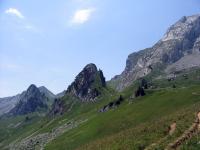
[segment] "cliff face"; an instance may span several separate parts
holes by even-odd
[[[183,17],[176,23],[170,27],[162,39],[156,43],[153,47],[130,54],[127,59],[126,64],[125,70],[119,75],[115,77],[110,81],[115,87],[119,91],[132,84],[133,81],[148,74],[159,65],[165,66],[164,71],[167,73],[178,71],[189,68],[194,67],[199,67],[200,65],[200,15],[193,15],[195,16]]]
[[[54,104],[53,102],[52,108],[49,114],[52,116],[59,114],[63,114],[63,113],[71,110],[73,106],[77,101],[86,102],[95,101],[102,93],[103,88],[107,87],[106,86],[106,83],[105,78],[102,71],[97,69],[96,65],[94,64],[87,64],[83,69],[76,77],[74,81],[68,88],[62,98],[58,99],[55,99]]]
[[[92,64],[88,64],[76,77],[75,81],[69,86],[66,92],[66,93],[74,96],[77,97],[83,101],[92,101],[101,94],[101,88],[106,86],[105,77],[104,79],[103,73],[101,70],[97,70],[97,69],[96,65]]]

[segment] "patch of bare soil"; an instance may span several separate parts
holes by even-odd
[[[200,112],[198,112],[196,116],[196,118],[194,122],[189,129],[184,132],[182,136],[181,136],[174,142],[169,144],[165,150],[169,150],[172,149],[176,150],[177,149],[183,144],[190,139],[198,134],[199,134],[200,130]]]

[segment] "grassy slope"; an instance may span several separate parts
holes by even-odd
[[[35,113],[36,114],[32,114],[21,116],[11,117],[1,118],[0,123],[0,149],[3,149],[13,142],[13,141],[18,140],[19,140],[28,136],[36,131],[40,128],[43,123],[43,117],[39,116]],[[29,116],[30,120],[26,121],[25,121],[26,116]]]
[[[189,75],[189,79],[185,80],[182,76],[178,77],[176,81],[169,82],[165,80],[157,81],[153,83],[160,88],[148,91],[148,95],[142,98],[137,98],[132,102],[129,98],[133,92],[134,86],[127,89],[122,93],[126,98],[126,101],[117,109],[102,113],[98,113],[97,111],[92,111],[87,114],[87,116],[94,116],[89,121],[79,127],[72,130],[59,137],[55,140],[48,144],[46,148],[47,150],[56,149],[62,150],[67,149],[115,149],[137,149],[140,147],[147,146],[153,143],[157,143],[161,149],[174,140],[184,132],[192,123],[196,112],[197,112],[200,105],[200,97],[194,94],[195,93],[200,94],[200,81],[196,79],[199,74],[200,73],[195,71]],[[174,136],[168,136],[165,131],[172,122],[176,121],[178,126]],[[176,89],[171,88],[173,84],[179,85]],[[94,104],[94,110],[96,110],[96,108]],[[165,89],[161,88],[165,87]]]
[[[181,75],[174,81],[169,82],[165,80],[156,80],[152,83],[159,88],[147,91],[147,96],[135,99],[134,100],[130,99],[138,85],[138,81],[134,82],[133,86],[126,89],[122,93],[117,93],[110,89],[103,89],[103,96],[95,103],[82,103],[76,102],[71,112],[66,113],[62,116],[57,117],[53,119],[49,118],[33,117],[32,121],[24,123],[25,116],[3,120],[0,120],[0,149],[17,139],[19,140],[35,132],[42,133],[51,131],[52,129],[72,120],[89,119],[89,121],[70,131],[59,137],[47,145],[46,149],[60,149],[58,150],[67,149],[121,149],[137,149],[140,147],[147,146],[157,141],[160,148],[164,147],[178,137],[185,130],[189,127],[194,119],[194,114],[200,107],[200,97],[193,93],[200,93],[200,80],[198,79],[200,75],[200,71],[194,71],[189,74],[187,80]],[[97,112],[99,109],[110,101],[115,100],[119,95],[121,94],[125,97],[126,101],[117,109],[102,113]],[[176,133],[171,137],[167,136],[165,132],[167,128],[173,121],[177,121],[178,127]],[[23,122],[18,128],[13,128],[7,127],[11,124],[16,124],[19,122]],[[177,88],[172,90],[171,86],[176,83]],[[71,103],[67,97],[62,98],[67,102]],[[190,141],[195,142],[196,138]],[[191,148],[191,145],[185,145],[185,147],[190,146]]]
[[[200,92],[200,86],[196,86],[194,87],[187,88],[181,89],[171,89],[158,91],[150,95],[143,98],[139,98],[133,103],[125,102],[120,108],[104,113],[96,113],[96,116],[78,128],[76,128],[66,133],[55,140],[46,147],[47,150],[56,149],[73,149],[77,148],[84,149],[124,149],[124,148],[129,149],[136,147],[141,144],[145,146],[165,136],[164,131],[173,121],[184,122],[183,126],[180,122],[180,128],[179,131],[181,134],[192,122],[194,118],[194,114],[197,110],[196,105],[200,106],[200,98],[191,94],[194,92]],[[83,146],[84,144],[92,142],[91,144]],[[186,122],[186,120],[190,120]],[[188,110],[186,109],[191,108]]]
[[[53,121],[52,121],[52,118],[50,118],[46,119],[47,123],[51,120],[52,122],[46,127],[40,130],[42,131],[39,132],[48,132],[50,131],[57,126],[59,126],[71,120],[82,120],[87,119],[93,117],[93,115],[92,114],[96,112],[104,105],[116,98],[118,95],[116,92],[109,88],[103,88],[102,91],[102,96],[95,102],[80,102],[79,100],[75,99],[72,100],[70,97],[66,96],[65,96],[61,99],[65,101],[65,105],[71,105],[73,102],[73,109],[69,112],[68,112],[61,116],[56,116]]]
[[[82,102],[75,100],[77,99],[71,99],[67,96],[64,97],[63,100],[66,101],[66,106],[67,104],[71,105],[74,101],[76,101],[73,106],[73,110],[68,113],[66,113],[62,116],[56,116],[55,118],[38,116],[38,114],[37,113],[28,115],[9,117],[2,117],[0,120],[0,149],[6,148],[5,147],[9,144],[16,140],[19,141],[35,132],[40,133],[50,132],[53,129],[69,121],[74,120],[85,119],[83,118],[93,117],[87,113],[91,114],[91,110],[96,112],[99,107],[100,110],[100,106],[101,106],[108,103],[107,102],[112,100],[115,98],[116,94],[112,89],[106,88],[107,89],[102,89],[102,95],[99,99],[95,104],[97,106],[96,110],[92,109],[94,105],[94,102],[90,103],[80,103]],[[29,121],[25,121],[26,116],[29,116],[30,120]],[[109,99],[104,99],[104,97],[109,97]],[[13,127],[18,124],[20,124],[16,127]]]
[[[194,137],[185,144],[182,146],[181,145],[181,150],[199,150],[200,148],[200,142],[199,144],[200,140],[200,135],[195,137]]]

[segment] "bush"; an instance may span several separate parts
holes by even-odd
[[[144,96],[145,94],[144,88],[143,88],[140,86],[139,86],[135,93],[135,97]]]

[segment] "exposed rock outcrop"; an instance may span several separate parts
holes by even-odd
[[[120,95],[118,99],[111,102],[108,102],[110,103],[104,106],[104,107],[99,110],[99,112],[105,112],[111,109],[117,108],[120,104],[121,106],[121,104],[124,100],[124,98]]]
[[[139,86],[137,90],[135,92],[135,97],[144,96],[145,96],[145,92],[143,87]]]
[[[83,101],[92,101],[96,99],[101,93],[101,89],[106,86],[105,78],[102,71],[101,70],[97,70],[97,68],[95,64],[88,64],[76,77],[75,81],[69,86],[66,92],[66,94],[69,94],[74,96],[78,98]]]
[[[20,141],[14,142],[10,144],[9,145],[9,149],[12,150],[34,150],[38,149],[43,150],[46,145],[47,144],[58,137],[59,136],[63,135],[66,132],[77,127],[81,124],[87,121],[87,118],[86,120],[82,120],[72,121],[67,122],[59,126],[52,129],[51,132],[39,133],[37,131],[35,132],[31,135],[25,138]]]
[[[57,99],[57,97],[54,101],[53,106],[52,104],[52,108],[49,114],[52,116],[55,115],[59,115],[57,114],[62,115],[64,111],[64,101],[60,100],[62,99]]]
[[[200,54],[200,15],[193,15],[195,16],[184,17],[177,22],[169,28],[167,32],[161,40],[156,43],[153,47],[137,52],[135,52],[129,55],[127,60],[125,69],[122,74],[115,77],[110,81],[111,85],[114,85],[117,90],[121,91],[126,87],[132,84],[133,81],[146,75],[152,72],[152,70],[157,69],[157,66],[163,66],[162,70],[168,73],[181,70],[186,69],[193,67],[200,67],[200,60],[199,62]]]
[[[103,88],[107,87],[106,86],[106,83],[105,78],[102,71],[97,69],[96,65],[91,63],[91,64],[86,65],[82,71],[77,75],[74,82],[72,82],[72,83],[65,92],[65,95],[62,95],[63,97],[56,99],[55,100],[52,106],[52,108],[49,114],[51,116],[63,114],[63,113],[71,110],[73,106],[77,101],[86,102],[94,101],[102,94]]]

